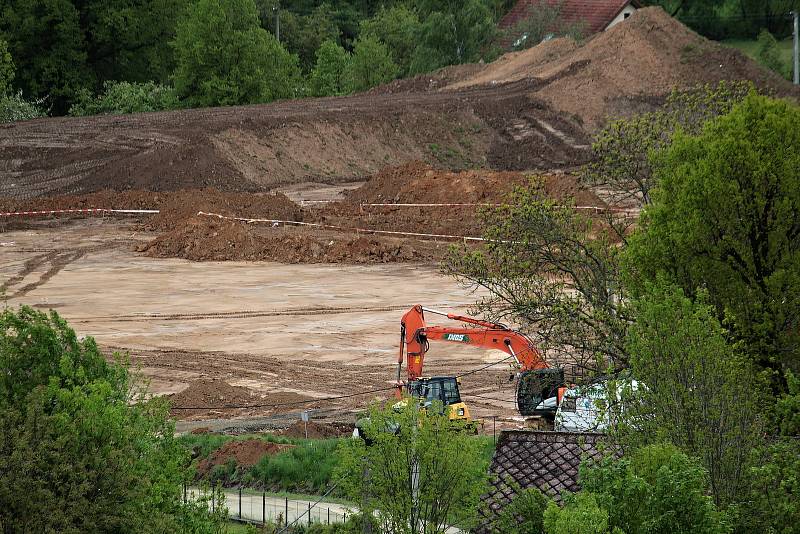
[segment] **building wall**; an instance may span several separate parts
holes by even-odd
[[[617,15],[617,17],[611,21],[605,29],[607,30],[618,23],[622,21],[636,11],[636,8],[629,4]]]

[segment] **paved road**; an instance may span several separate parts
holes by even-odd
[[[298,523],[308,524],[310,507],[311,522],[322,523],[336,523],[343,522],[348,514],[352,514],[354,510],[346,505],[324,501],[319,502],[299,499],[288,499],[280,497],[272,497],[249,490],[243,490],[241,500],[241,513],[239,507],[240,501],[238,491],[225,491],[225,505],[228,509],[230,518],[259,522],[266,520],[285,522],[286,516],[290,523],[299,518]],[[196,498],[200,490],[196,488],[189,488],[188,498]],[[462,531],[454,527],[447,528],[447,534],[461,534]]]
[[[238,491],[224,491],[225,501],[224,506],[228,508],[230,518],[261,522],[265,520],[276,521],[280,519],[282,523],[287,517],[287,507],[289,523],[300,517],[299,522],[307,524],[309,507],[311,506],[311,522],[334,523],[343,522],[347,514],[352,513],[348,507],[342,504],[323,501],[315,505],[315,501],[296,499],[287,499],[280,497],[272,497],[249,490],[243,490],[240,503]],[[188,498],[196,498],[200,490],[196,488],[189,488]]]

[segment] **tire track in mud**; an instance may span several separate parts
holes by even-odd
[[[247,310],[226,312],[184,313],[163,314],[159,313],[149,313],[103,316],[82,317],[72,318],[69,322],[84,323],[100,320],[111,320],[121,322],[154,321],[192,321],[214,319],[242,319],[268,317],[294,316],[333,315],[339,314],[371,312],[375,313],[407,310],[411,308],[414,304],[406,304],[402,305],[374,306],[332,307],[317,306],[269,310]],[[470,306],[471,303],[434,303],[429,306],[436,308],[462,308]]]
[[[116,247],[121,243],[117,241],[94,246],[82,247],[71,249],[53,249],[28,259],[24,263],[20,271],[0,284],[0,293],[3,293],[9,289],[20,284],[27,276],[45,266],[49,265],[48,269],[41,274],[38,279],[14,290],[15,291],[4,296],[8,299],[23,297],[29,293],[47,282],[70,264],[83,258],[88,254]]]

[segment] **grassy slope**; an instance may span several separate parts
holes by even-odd
[[[758,62],[757,54],[758,50],[758,44],[756,40],[730,39],[722,42],[723,44],[740,50],[748,56]],[[791,71],[793,48],[793,40],[789,38],[778,42],[778,48],[780,53],[780,57],[784,64],[789,68],[789,73]]]
[[[212,482],[228,485],[242,485],[275,492],[289,492],[306,495],[322,493],[328,486],[336,460],[335,450],[340,440],[336,439],[297,439],[259,434],[255,435],[229,436],[212,434],[190,435],[181,436],[181,441],[188,449],[197,451],[199,460],[204,458],[230,440],[256,439],[279,443],[294,444],[296,448],[270,457],[265,457],[254,468],[240,469],[234,465],[221,466],[212,472]],[[477,436],[473,438],[480,441],[482,459],[488,464],[494,451],[494,443],[491,436]]]

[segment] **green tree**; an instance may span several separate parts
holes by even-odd
[[[547,0],[537,0],[529,4],[525,16],[511,29],[506,33],[510,38],[513,50],[522,50],[538,45],[548,36],[557,37],[562,37],[566,36],[576,40],[582,39],[585,33],[586,23],[582,20],[566,23],[562,17],[563,1],[551,2]]]
[[[419,32],[418,44],[414,53],[410,69],[411,73],[425,73],[449,65],[478,61],[495,35],[496,31],[492,14],[485,0],[415,0],[422,25]]]
[[[54,311],[49,316],[25,306],[16,311],[7,309],[0,313],[0,425],[4,430],[0,436],[0,524],[5,532],[176,532],[221,533],[222,516],[209,514],[206,502],[183,505],[180,496],[189,454],[174,439],[174,427],[168,418],[168,405],[161,399],[146,400],[144,389],[128,373],[127,368],[117,363],[108,364],[91,338],[80,339]]]
[[[178,19],[191,4],[191,0],[138,0],[134,2],[127,0],[73,0],[80,14],[81,28],[86,38],[87,63],[101,84],[113,80],[144,83],[151,81],[166,83],[174,68],[174,52],[169,42],[174,39]]]
[[[760,368],[769,370],[776,393],[785,390],[783,367],[797,369],[800,364],[798,341],[800,330],[800,189],[800,128],[800,109],[796,105],[751,94],[728,114],[709,123],[699,136],[677,133],[670,147],[659,156],[655,166],[658,185],[653,204],[642,215],[640,228],[630,240],[625,256],[628,284],[635,294],[641,294],[648,283],[662,277],[682,288],[689,297],[695,296],[699,288],[705,288],[719,318],[724,320],[732,335],[742,343],[741,348]]]
[[[71,103],[81,89],[94,87],[95,77],[87,65],[86,41],[80,26],[79,12],[70,0],[8,0],[0,9],[0,31],[8,41],[10,51],[16,65],[16,85],[26,97],[36,100],[46,99],[53,113],[58,115],[66,113]]]
[[[105,82],[103,93],[94,97],[87,90],[80,94],[78,100],[70,109],[69,114],[73,116],[82,116],[102,114],[119,114],[147,112],[176,109],[181,106],[175,91],[172,87],[160,85],[153,82],[141,83],[117,82]]]
[[[177,63],[174,79],[176,91],[191,106],[205,106],[262,103],[293,96],[299,76],[296,56],[290,54],[267,32],[259,26],[257,10],[252,0],[198,0],[184,18],[180,19],[174,43]]]
[[[421,412],[411,403],[407,403],[402,410],[371,408],[368,422],[363,428],[370,445],[361,440],[346,440],[339,449],[340,460],[336,475],[339,486],[349,498],[358,503],[362,512],[375,513],[381,525],[380,532],[391,534],[430,534],[443,533],[451,522],[467,529],[475,519],[477,506],[486,486],[487,462],[482,458],[480,441],[457,427],[445,416],[439,415],[435,406]],[[414,486],[412,473],[419,473],[416,492]]]
[[[310,75],[310,88],[314,96],[334,96],[347,94],[347,82],[346,78],[351,58],[348,52],[334,41],[325,41],[316,52],[317,59],[315,66]]]
[[[782,76],[786,77],[788,73],[786,64],[782,61],[777,41],[773,35],[767,29],[762,29],[758,36],[758,43],[757,56],[758,60],[761,64]]]
[[[607,458],[595,465],[582,465],[580,472],[583,499],[593,497],[597,507],[591,506],[585,507],[593,513],[585,514],[587,518],[596,517],[600,524],[604,516],[598,512],[598,508],[604,512],[607,519],[607,527],[598,532],[613,532],[663,534],[678,532],[698,534],[721,534],[729,531],[726,516],[718,510],[711,498],[707,495],[708,477],[700,463],[670,445],[655,444],[640,449],[621,459]],[[568,501],[560,515],[569,515],[574,505]],[[545,516],[546,526],[548,516],[549,508]]]
[[[765,532],[779,534],[800,534],[800,450],[795,439],[780,439],[757,448],[754,452],[749,473],[751,480],[749,492],[741,499],[744,504],[741,508],[737,524],[739,532]]]
[[[301,67],[306,73],[314,67],[317,51],[325,41],[339,41],[340,33],[334,17],[334,10],[330,4],[326,2],[316,7],[309,14],[304,16],[294,14],[286,10],[281,10],[281,40],[289,51],[298,55]],[[267,29],[274,30],[274,26],[270,24]]]
[[[4,96],[10,93],[12,88],[12,82],[14,78],[15,70],[14,64],[11,55],[8,51],[8,46],[6,41],[0,39],[0,96]]]
[[[747,473],[751,451],[761,443],[765,428],[764,380],[760,379],[747,358],[742,357],[737,349],[727,342],[727,333],[720,324],[713,308],[705,303],[706,293],[699,293],[695,302],[686,297],[681,289],[660,282],[649,286],[644,295],[634,304],[635,324],[630,328],[628,340],[632,374],[643,385],[625,399],[623,417],[628,423],[621,430],[623,442],[650,443],[666,440],[701,460],[709,474],[712,494],[718,504],[731,504],[745,494],[748,482]]]
[[[744,82],[722,82],[715,86],[705,85],[682,91],[674,91],[668,96],[664,106],[654,111],[612,121],[595,134],[592,145],[593,161],[581,171],[581,181],[587,185],[611,191],[613,205],[634,206],[646,206],[652,202],[652,190],[658,184],[653,171],[652,157],[659,151],[670,145],[674,132],[678,130],[694,134],[699,133],[707,121],[729,112],[736,103],[741,102],[752,88],[751,84]],[[625,239],[630,228],[624,224],[631,219],[614,221],[624,225],[618,232],[620,238]]]
[[[367,37],[357,41],[346,72],[347,88],[349,93],[363,91],[392,80],[397,75],[397,67],[392,60],[391,55],[385,45],[373,38]]]
[[[562,202],[557,203],[548,197],[541,182],[533,181],[529,187],[516,189],[503,207],[484,210],[482,218],[486,229],[483,234],[486,240],[481,247],[453,247],[443,263],[443,272],[454,277],[468,289],[486,289],[485,296],[475,305],[479,312],[496,321],[512,321],[535,338],[538,346],[547,359],[555,361],[575,361],[581,366],[592,371],[605,372],[610,367],[616,370],[626,367],[628,358],[625,343],[626,331],[631,318],[621,297],[622,291],[618,256],[621,249],[613,245],[607,228]]]
[[[390,8],[382,7],[372,18],[362,21],[360,27],[360,38],[370,37],[378,40],[384,44],[390,52],[393,60],[398,66],[400,76],[407,76],[410,72],[410,67],[414,51],[417,45],[417,38],[420,31],[421,24],[417,13],[404,4],[397,4]]]

